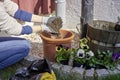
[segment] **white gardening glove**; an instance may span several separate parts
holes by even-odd
[[[46,24],[53,32],[58,33],[60,28],[62,28],[62,21],[61,17],[43,17],[43,24]]]
[[[51,29],[51,28],[44,24],[42,24],[41,27],[42,27],[42,31],[46,31],[51,33],[55,33],[55,31]]]
[[[52,21],[56,19],[58,17],[49,17],[43,16],[42,21],[43,24],[47,24],[49,22],[47,21]]]

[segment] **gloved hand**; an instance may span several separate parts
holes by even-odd
[[[46,24],[49,28],[53,30],[54,32],[59,33],[59,29],[62,28],[62,21],[61,17],[43,17],[43,24]]]
[[[41,27],[42,27],[42,31],[46,31],[52,33],[56,33],[56,32],[46,25],[44,24],[42,24]]]
[[[48,22],[52,20],[52,21],[56,19],[58,17],[49,17],[43,16],[42,22],[43,24],[47,24]]]

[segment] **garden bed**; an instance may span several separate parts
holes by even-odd
[[[58,80],[69,80],[67,79],[72,80],[107,80],[105,79],[112,75],[114,76],[115,75],[119,75],[120,73],[120,65],[118,65],[118,69],[116,69],[112,71],[113,70],[101,69],[97,69],[95,70],[94,68],[88,69],[87,70],[81,67],[73,67],[66,65],[56,63],[52,63],[52,67],[56,74]],[[32,46],[34,47],[32,51],[31,54],[35,56],[37,55],[37,56],[41,57],[41,54],[43,57],[43,53],[42,53],[38,52],[34,49],[39,49],[39,47],[42,51],[43,52],[42,43],[36,44],[33,43]],[[79,39],[80,36],[76,33],[75,32],[75,37],[73,41],[72,42],[72,46],[73,48],[77,48],[79,47],[78,43]],[[116,80],[119,80],[120,79],[118,76],[118,79],[115,77]],[[34,46],[35,46],[37,47],[35,48]],[[112,80],[111,78],[110,80]]]
[[[118,79],[117,79],[116,75],[119,75],[120,73],[120,71],[115,69],[116,70],[110,71],[112,70],[102,69],[97,69],[95,70],[94,68],[88,69],[87,70],[81,67],[73,67],[66,65],[64,65],[56,63],[51,63],[52,65],[52,67],[56,75],[57,79],[58,80],[106,80],[106,78],[108,79],[109,76],[110,77],[112,75],[114,76],[115,74],[115,79],[113,76],[113,80],[118,80],[119,80],[120,78],[119,76]],[[29,61],[30,62],[36,59],[42,59],[44,57],[43,52],[42,42],[40,38],[41,37],[37,37],[39,36],[35,34],[32,34],[28,36],[26,35],[24,35],[24,37],[31,41],[31,50],[29,56],[28,56],[23,60],[21,61],[17,64],[11,66],[6,69],[0,71],[0,78],[4,79],[2,80],[7,80],[7,78],[11,76],[13,74],[14,74],[15,70],[21,67],[29,65]],[[80,47],[79,46],[77,41],[79,41],[79,36],[80,35],[76,34],[74,40],[72,42],[72,47],[76,48]],[[118,65],[118,69],[120,69],[120,65]],[[112,78],[109,78],[109,79],[110,80],[112,80]],[[12,73],[10,73],[11,71]]]

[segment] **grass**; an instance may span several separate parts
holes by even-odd
[[[117,75],[108,75],[107,77],[100,79],[103,80],[120,80],[120,74],[115,74]]]
[[[0,70],[0,79],[5,80],[7,80],[15,73],[17,69],[21,67],[22,66],[18,63],[16,64],[15,64],[11,66],[4,69]]]
[[[63,77],[61,78],[57,73],[56,78],[57,76],[57,80],[120,80],[120,74],[113,75],[109,75],[105,77],[98,79],[99,78],[95,79],[97,78],[93,79],[89,78],[84,79],[86,78],[82,79],[77,79],[73,76]]]

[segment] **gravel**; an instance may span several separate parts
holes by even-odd
[[[43,46],[41,37],[36,33],[33,33],[28,35],[24,35],[18,36],[24,38],[25,38],[31,42],[31,49],[29,55],[31,55],[39,58],[43,58],[44,56],[43,52],[44,54],[43,50]],[[74,41],[73,39],[72,42],[71,46],[75,48],[78,48],[80,46],[78,45],[79,39],[79,35],[78,35],[74,32],[73,32],[75,35]]]

